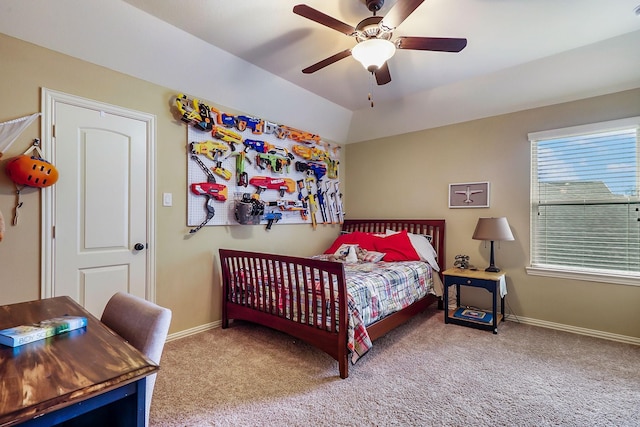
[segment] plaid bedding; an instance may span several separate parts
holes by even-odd
[[[347,286],[350,317],[348,334],[349,338],[348,345],[351,352],[351,359],[353,364],[373,346],[366,330],[367,326],[401,309],[406,307],[430,293],[434,293],[432,269],[427,263],[419,261],[408,261],[406,262],[389,262],[345,264],[345,271]]]
[[[427,263],[420,261],[408,261],[406,262],[388,262],[345,264],[345,278],[347,285],[347,299],[349,316],[348,329],[348,348],[351,353],[351,360],[353,364],[373,346],[365,326],[367,326],[409,305],[430,293],[434,294],[434,283],[432,269]],[[253,284],[246,276],[239,281],[244,284],[242,288],[233,291],[242,293],[242,298],[257,298],[258,305],[267,312],[269,307],[264,307],[265,301],[262,294],[264,288],[272,295],[266,300],[277,301],[277,314],[290,319],[297,319],[296,303],[292,304],[286,281],[279,277],[267,277],[259,273]],[[314,288],[309,290],[302,305],[313,304],[313,294],[323,293],[317,282]],[[329,306],[330,302],[326,301],[325,312],[327,325],[334,321]],[[313,320],[302,317],[301,322],[313,324]],[[315,302],[321,305],[321,299],[316,297]],[[322,324],[322,319],[316,319],[317,324]],[[269,284],[278,284],[278,286],[269,286]],[[324,310],[318,310],[321,314]]]

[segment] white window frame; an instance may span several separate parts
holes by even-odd
[[[534,223],[536,219],[533,213],[534,209],[530,209],[530,257],[529,264],[526,268],[527,274],[538,276],[600,282],[636,286],[640,286],[640,273],[630,272],[613,272],[609,270],[596,271],[577,268],[543,265],[533,265],[532,258],[534,247]],[[633,128],[640,129],[640,116],[628,118],[551,130],[529,133],[528,138],[531,143],[539,140],[563,138],[587,134]],[[534,183],[535,175],[532,168],[531,177],[530,198],[532,206],[534,205]],[[640,145],[640,130],[638,130],[638,142]],[[640,168],[640,159],[638,159],[638,168]]]

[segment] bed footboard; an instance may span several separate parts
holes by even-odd
[[[296,257],[254,252],[219,249],[223,280],[222,328],[227,328],[231,319],[246,320],[281,331],[300,339],[325,352],[338,361],[341,379],[348,376],[348,356],[347,345],[348,311],[344,267],[339,263]]]

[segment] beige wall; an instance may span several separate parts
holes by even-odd
[[[489,250],[483,243],[471,239],[478,216],[507,216],[516,240],[496,244],[496,264],[508,273],[507,311],[525,318],[631,337],[640,337],[640,287],[533,276],[527,275],[525,268],[529,260],[529,225],[530,147],[526,134],[531,132],[640,115],[640,88],[615,94],[525,111],[346,146],[346,156],[350,159],[346,183],[346,210],[350,217],[429,218],[444,218],[447,222],[447,265],[452,266],[456,254],[470,254],[472,264],[482,267],[488,265]],[[448,209],[448,183],[489,181],[491,185],[490,208],[474,209]],[[474,293],[465,301],[463,292],[463,303],[487,305],[489,300],[480,293]]]
[[[43,87],[157,115],[157,183],[156,187],[157,267],[156,302],[172,309],[174,314],[170,332],[175,333],[216,321],[221,319],[221,296],[217,250],[222,247],[305,255],[323,251],[338,233],[337,226],[319,226],[317,231],[306,225],[276,225],[267,233],[262,226],[226,226],[206,227],[194,235],[189,235],[186,220],[187,183],[186,178],[186,126],[170,113],[171,98],[180,92],[179,88],[165,88],[29,44],[0,34],[0,88],[4,101],[0,105],[0,123],[40,111],[40,91]],[[15,201],[14,188],[4,173],[0,173],[0,209],[8,223],[5,238],[0,244],[0,305],[40,298],[40,204],[39,189],[26,189],[23,193],[18,226],[10,226]],[[0,169],[4,170],[7,159],[23,153],[40,134],[39,124],[33,122],[0,161]],[[173,207],[162,207],[162,192],[173,192]],[[215,82],[214,84],[234,85],[234,82]],[[238,95],[243,96],[243,87],[238,87]],[[206,100],[216,106],[216,99]]]
[[[478,266],[487,264],[488,248],[470,238],[479,216],[507,216],[517,241],[502,243],[496,250],[496,263],[509,273],[508,310],[522,317],[632,337],[640,337],[640,287],[528,276],[524,270],[529,253],[529,155],[528,132],[640,115],[640,93],[639,89],[607,96],[511,114],[346,146],[340,163],[348,217],[443,218],[447,220],[447,265],[452,265],[454,254],[467,253]],[[169,112],[170,100],[181,88],[165,88],[47,50],[0,34],[0,89],[5,101],[0,104],[0,122],[40,111],[40,88],[44,87],[157,115],[157,302],[174,310],[171,334],[220,320],[220,288],[217,249],[223,247],[260,250],[305,255],[319,252],[328,246],[338,232],[337,227],[320,227],[314,232],[309,225],[276,225],[268,234],[261,226],[207,227],[191,237],[186,226],[186,128]],[[0,305],[40,298],[40,200],[38,190],[28,189],[23,192],[18,226],[10,226],[15,200],[14,188],[5,174],[0,173],[0,209],[8,222],[5,240],[0,243]],[[447,192],[449,182],[491,181],[491,207],[487,209],[447,209]],[[22,153],[40,133],[39,126],[34,123],[22,135],[0,161],[1,170],[8,158]],[[162,192],[173,192],[174,207],[161,207]],[[238,87],[238,96],[243,96],[242,87]],[[229,85],[234,82],[214,82]]]

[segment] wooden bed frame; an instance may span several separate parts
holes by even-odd
[[[245,320],[281,331],[304,341],[327,353],[339,362],[340,378],[348,378],[348,352],[347,347],[348,313],[344,267],[341,263],[265,253],[219,249],[223,280],[222,328],[228,328],[230,319]],[[362,220],[345,220],[341,230],[345,232],[360,231],[364,232],[383,233],[388,229],[432,236],[432,245],[436,251],[441,273],[445,268],[445,220],[380,220],[366,219]],[[367,331],[372,341],[405,322],[438,300],[436,296],[430,294],[411,305],[368,326]],[[287,286],[284,290],[270,282],[276,276],[286,279]],[[328,292],[313,292],[315,285],[320,289],[327,288]],[[330,317],[339,321],[327,321],[327,312],[334,314]],[[258,299],[258,292],[264,298]],[[286,311],[293,314],[287,317]]]

